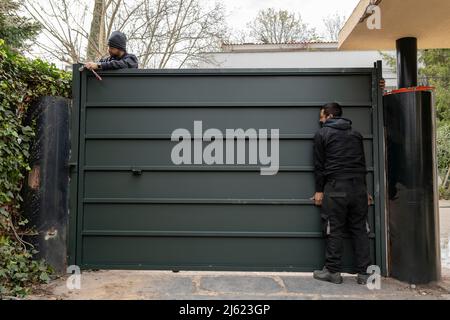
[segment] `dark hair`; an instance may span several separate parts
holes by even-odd
[[[341,107],[338,103],[334,102],[332,103],[328,103],[323,106],[322,106],[321,110],[325,110],[324,111],[325,116],[332,115],[335,117],[341,117],[343,112]]]

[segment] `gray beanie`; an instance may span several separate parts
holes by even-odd
[[[124,51],[126,51],[126,45],[127,39],[125,34],[119,31],[116,31],[112,32],[108,40],[108,46],[114,48],[120,49]]]

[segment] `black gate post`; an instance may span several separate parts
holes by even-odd
[[[440,280],[440,253],[436,156],[435,145],[435,112],[432,99],[432,88],[426,87],[417,87],[417,38],[404,38],[397,41],[398,90],[392,92],[384,97],[384,123],[386,134],[387,178],[388,195],[387,206],[388,211],[390,275],[402,281],[419,284]]]
[[[397,39],[396,45],[397,49],[397,68],[398,88],[404,88],[413,87],[417,86],[417,39],[412,37],[405,38]]]
[[[28,176],[27,183],[24,187],[25,213],[32,226],[36,227],[37,235],[32,237],[28,240],[33,243],[38,252],[36,257],[46,260],[58,274],[65,274],[67,262],[66,255],[67,248],[66,244],[68,211],[68,193],[69,185],[68,162],[70,149],[69,142],[69,100],[61,97],[46,96],[41,98],[33,104],[29,112],[27,122],[36,121],[36,136],[31,149],[30,165],[32,169]]]

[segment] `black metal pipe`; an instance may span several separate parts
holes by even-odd
[[[434,109],[431,91],[417,91],[393,93],[384,97],[384,122],[386,137],[388,209],[390,276],[399,280],[415,284],[422,284],[440,280],[441,269],[437,188],[437,174],[435,152],[435,128]]]
[[[398,88],[417,87],[418,70],[417,55],[417,38],[411,37],[407,37],[396,40],[397,56],[397,70]]]

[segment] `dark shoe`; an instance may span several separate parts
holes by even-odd
[[[364,273],[358,273],[357,276],[357,283],[363,285],[367,284],[367,282],[370,276],[370,274]]]
[[[339,272],[335,273],[331,272],[325,267],[321,270],[318,270],[314,271],[313,275],[314,279],[322,281],[325,281],[330,282],[336,284],[340,284],[343,282],[343,278]]]

